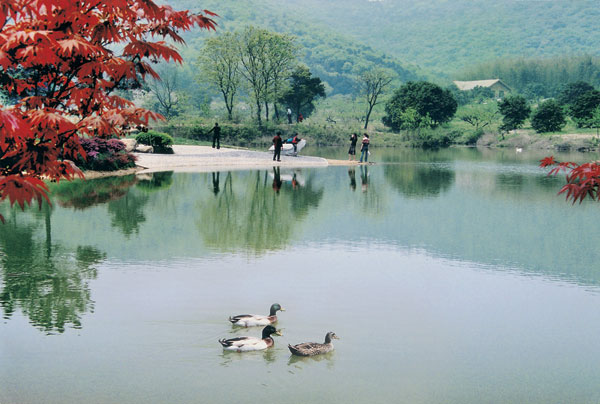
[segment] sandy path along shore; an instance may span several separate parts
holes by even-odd
[[[277,165],[290,168],[299,167],[325,167],[329,165],[328,160],[319,157],[301,156],[281,156],[281,162],[274,162],[272,153],[240,149],[223,148],[217,149],[207,146],[195,146],[177,145],[173,146],[174,154],[150,154],[136,153],[138,158],[137,165],[143,167],[142,173],[162,171],[207,171],[229,169],[238,170],[252,168],[270,167]]]

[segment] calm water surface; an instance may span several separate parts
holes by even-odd
[[[536,163],[543,154],[453,149],[436,152],[404,150],[374,150],[372,158],[380,164],[368,167],[172,174],[117,178],[53,186],[53,205],[23,212],[0,205],[7,223],[0,227],[0,303],[3,318],[0,329],[0,403],[331,403],[599,403],[600,370],[600,252],[598,248],[600,209],[595,202],[572,206],[556,195],[563,179],[546,177]],[[278,317],[284,336],[275,338],[275,347],[263,353],[223,353],[217,338],[260,334],[260,329],[234,329],[227,323],[227,316],[248,312],[266,314],[274,301],[288,309]],[[328,330],[342,337],[333,353],[317,358],[291,358],[286,344],[322,340]],[[346,150],[319,150],[321,154],[344,159]],[[589,159],[597,156],[574,156],[568,158]]]

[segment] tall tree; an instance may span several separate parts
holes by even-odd
[[[365,70],[359,77],[359,94],[367,103],[367,108],[364,129],[367,129],[371,113],[374,107],[381,102],[380,96],[382,95],[393,80],[392,74],[381,68],[374,68],[376,69]]]
[[[162,69],[156,71],[160,74],[160,79],[155,79],[151,78],[147,83],[148,89],[152,97],[153,110],[157,111],[163,115],[168,120],[178,115],[183,95],[179,91],[179,82],[178,71],[175,69]]]
[[[240,33],[236,33],[238,46],[238,51],[242,68],[240,71],[242,75],[246,80],[248,84],[256,106],[256,114],[258,126],[262,126],[262,104],[266,97],[268,89],[262,75],[264,68],[265,55],[267,51],[268,42],[267,38],[269,34],[266,30],[250,26]]]
[[[203,74],[196,79],[203,82],[207,79],[223,96],[228,114],[228,119],[232,120],[233,109],[235,104],[235,97],[239,90],[241,81],[239,44],[237,42],[238,37],[232,33],[226,33],[216,37],[210,38],[206,40],[202,54],[197,61]]]
[[[320,78],[311,76],[313,75],[306,66],[300,65],[294,70],[289,79],[289,88],[281,98],[281,102],[285,103],[293,110],[296,115],[296,121],[298,121],[299,113],[306,117],[310,115],[314,109],[314,102],[317,98],[326,96],[325,87]]]
[[[90,2],[66,0],[12,0],[1,4],[0,11],[0,89],[16,102],[12,105],[1,105],[0,113],[0,200],[9,199],[12,204],[17,203],[22,207],[35,199],[40,203],[47,195],[48,189],[41,178],[54,180],[71,179],[81,173],[69,160],[85,154],[79,142],[79,135],[93,135],[109,137],[121,134],[125,125],[147,124],[149,119],[161,119],[160,115],[137,107],[130,101],[116,95],[114,91],[137,85],[148,75],[159,78],[147,61],[158,60],[181,62],[182,58],[174,47],[161,40],[153,40],[155,36],[178,43],[184,43],[178,31],[186,31],[196,25],[206,29],[214,29],[214,23],[207,15],[215,15],[206,11],[202,14],[191,14],[187,11],[176,11],[167,5],[160,6],[149,0],[113,0],[109,2]]]
[[[262,74],[266,89],[267,89],[265,101],[265,119],[269,121],[269,103],[273,103],[276,118],[279,118],[279,112],[277,106],[277,101],[281,95],[284,88],[285,81],[290,75],[297,60],[297,55],[299,48],[293,36],[285,34],[270,33],[268,40],[269,43],[263,64],[263,70]]]
[[[266,120],[269,120],[269,103],[276,102],[282,88],[282,84],[289,74],[296,61],[298,49],[293,36],[275,33],[255,27],[248,27],[242,32],[238,34],[238,47],[242,67],[241,74],[247,81],[256,106],[258,126],[262,125],[261,114],[264,106]]]

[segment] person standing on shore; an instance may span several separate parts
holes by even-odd
[[[277,132],[273,139],[274,150],[273,161],[278,160],[276,161],[281,161],[280,159],[281,149],[283,144],[280,132]]]
[[[364,158],[365,163],[368,162],[369,144],[370,142],[369,137],[367,133],[364,133],[361,149],[361,156],[359,162],[362,163]]]
[[[353,133],[350,138],[351,143],[350,146],[348,153],[349,155],[349,161],[351,161],[355,160],[356,150],[356,146],[358,138],[357,134],[355,133]]]
[[[213,133],[212,144],[212,148],[215,148],[215,142],[216,144],[216,148],[220,150],[220,135],[221,129],[218,124],[219,123],[215,123],[215,125],[207,134]]]
[[[292,124],[292,111],[288,106],[287,111],[288,124]]]

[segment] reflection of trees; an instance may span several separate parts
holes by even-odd
[[[136,187],[142,190],[149,191],[157,191],[163,189],[168,189],[172,185],[173,181],[173,171],[168,171],[166,172],[159,172],[148,174],[143,175],[145,176],[138,176],[138,181]]]
[[[94,265],[105,259],[105,254],[92,247],[80,246],[74,251],[68,250],[51,241],[51,209],[44,205],[43,212],[45,216],[45,241],[35,237],[40,234],[40,223],[17,223],[17,215],[13,215],[0,229],[1,272],[3,281],[0,301],[6,320],[19,308],[28,318],[33,325],[47,332],[63,332],[68,324],[77,329],[81,327],[81,316],[94,309],[88,282],[96,277]]]
[[[100,204],[119,199],[127,193],[129,188],[137,182],[135,174],[134,175],[112,177],[89,180],[78,180],[70,182],[65,181],[53,186],[51,190],[54,198],[60,206],[83,210],[89,207]]]
[[[144,212],[144,208],[149,199],[149,195],[140,193],[135,190],[129,190],[124,196],[117,200],[108,203],[108,211],[111,215],[111,225],[123,232],[126,237],[130,236],[134,233],[138,234],[139,232],[140,225],[146,221],[146,218]]]
[[[231,172],[227,174],[220,193],[199,204],[200,216],[198,227],[206,243],[223,251],[243,249],[259,253],[267,250],[283,248],[287,245],[295,225],[299,224],[307,214],[310,208],[317,207],[323,195],[323,189],[316,190],[309,178],[303,187],[292,188],[291,184],[283,184],[279,192],[273,192],[273,182],[267,173],[255,172],[246,183],[246,187],[238,190],[234,188],[234,178]]]
[[[421,197],[436,196],[450,188],[454,182],[455,174],[453,170],[437,165],[416,163],[416,164],[388,165],[384,166],[384,174],[389,183],[400,192],[406,196],[411,197]]]

